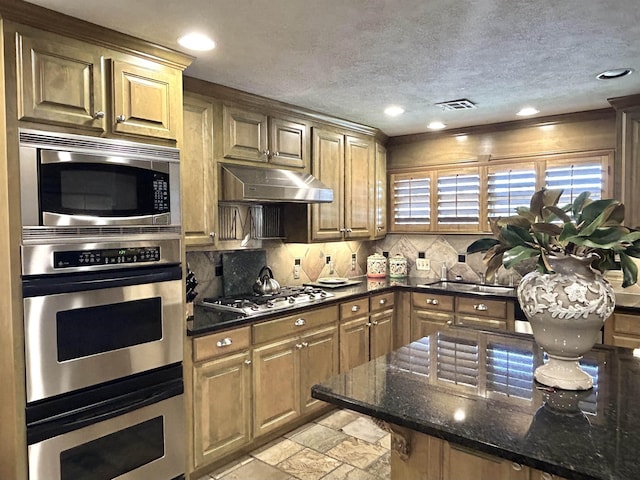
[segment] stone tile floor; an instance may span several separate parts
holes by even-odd
[[[368,417],[346,410],[335,410],[293,431],[204,477],[198,480],[388,480],[390,476],[389,458],[390,454],[390,437],[388,433],[378,428]]]

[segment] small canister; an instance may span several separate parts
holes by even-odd
[[[397,254],[389,259],[389,276],[392,278],[399,278],[406,277],[408,272],[407,260],[401,254]]]
[[[386,277],[387,273],[387,258],[379,253],[375,253],[367,257],[367,276],[373,278]]]

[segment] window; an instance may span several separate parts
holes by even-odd
[[[527,350],[514,348],[514,347],[490,343],[487,347],[487,390],[501,394],[510,397],[516,397],[531,400],[533,397],[534,367],[534,356],[532,352]]]
[[[545,173],[545,184],[548,188],[563,189],[564,191],[558,205],[563,206],[573,202],[578,195],[584,191],[588,191],[591,193],[590,198],[593,200],[601,199],[606,185],[605,179],[606,167],[600,159],[596,157],[582,162],[573,161],[567,162],[547,162],[547,167]]]
[[[469,171],[468,169],[457,172],[438,172],[437,187],[437,225],[459,226],[472,225],[478,226],[480,217],[480,176],[477,168]]]
[[[393,191],[392,201],[393,203],[393,217],[392,230],[394,226],[397,230],[408,231],[425,231],[429,229],[431,212],[431,177],[429,173],[415,174],[391,175],[391,184]]]
[[[517,207],[529,207],[531,196],[536,192],[536,174],[534,164],[529,164],[512,168],[504,166],[496,167],[489,167],[487,182],[487,197],[488,211],[487,213],[489,218],[515,216]]]

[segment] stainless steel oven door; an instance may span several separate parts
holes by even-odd
[[[185,445],[184,438],[184,414],[183,395],[178,395],[159,402],[92,425],[41,441],[28,447],[29,480],[105,480],[110,479],[129,480],[174,479],[184,474]]]
[[[165,281],[24,298],[25,342],[27,403],[35,401],[182,361],[182,295],[183,285],[181,280]]]

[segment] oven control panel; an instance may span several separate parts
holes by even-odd
[[[160,246],[146,246],[144,247],[81,250],[63,251],[57,251],[53,252],[53,265],[55,269],[61,269],[75,267],[103,265],[121,265],[145,262],[156,262],[160,261]]]

